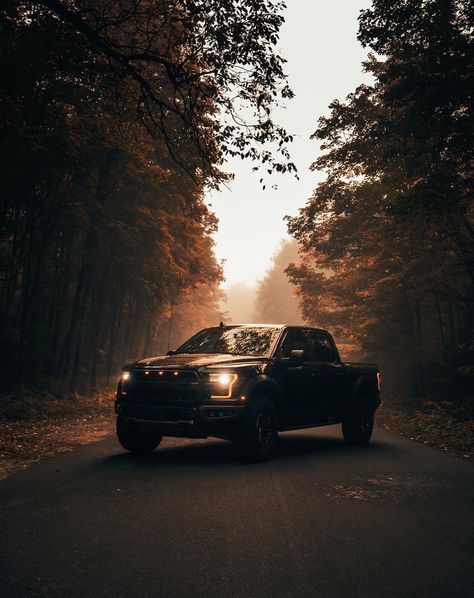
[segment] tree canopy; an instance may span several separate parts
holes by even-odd
[[[212,235],[218,223],[203,199],[206,186],[217,185],[228,176],[221,170],[226,156],[239,155],[271,170],[292,171],[286,147],[292,137],[272,120],[272,105],[292,96],[283,71],[283,59],[275,52],[284,4],[270,1],[158,0],[6,0],[0,8],[0,110],[0,142],[2,190],[0,204],[0,324],[2,385],[40,388],[61,394],[94,388],[127,361],[176,345],[196,328],[219,321],[221,267],[214,256]]]
[[[8,0],[2,11],[4,25],[27,34],[40,52],[36,60],[43,59],[43,80],[48,79],[53,68],[62,85],[78,87],[82,92],[74,105],[80,110],[84,101],[111,102],[119,115],[127,104],[123,120],[127,124],[132,110],[151,135],[165,140],[168,152],[183,169],[197,179],[204,176],[208,182],[218,183],[223,177],[220,167],[225,157],[238,155],[246,159],[255,160],[269,170],[294,171],[286,146],[293,138],[272,119],[272,106],[279,101],[293,97],[283,70],[284,60],[275,50],[283,17],[284,3],[267,0],[218,0],[24,0],[19,2]],[[193,145],[192,160],[186,148]]]
[[[311,321],[334,329],[351,354],[379,361],[389,381],[404,382],[406,391],[440,396],[446,393],[467,394],[472,379],[474,271],[474,231],[472,194],[473,84],[472,2],[449,0],[374,0],[371,8],[361,12],[359,34],[362,44],[373,51],[364,65],[374,83],[361,85],[343,101],[335,100],[330,106],[330,115],[320,119],[314,137],[320,141],[323,152],[312,167],[328,174],[297,217],[289,219],[289,229],[306,252],[303,265],[290,267],[289,272],[301,295],[304,315]]]

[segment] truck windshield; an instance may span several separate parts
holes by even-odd
[[[174,353],[199,354],[206,354],[223,353],[237,355],[262,356],[268,356],[273,344],[281,330],[277,328],[251,327],[220,327],[218,328],[210,328],[202,330],[192,337],[178,348]]]

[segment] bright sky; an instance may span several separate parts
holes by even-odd
[[[295,97],[286,106],[275,111],[275,119],[295,135],[295,141],[290,146],[291,156],[299,171],[299,181],[291,175],[275,175],[264,192],[259,184],[260,174],[251,172],[253,164],[235,158],[225,169],[235,173],[235,179],[219,192],[210,192],[207,199],[220,221],[219,230],[215,237],[217,258],[225,261],[226,288],[239,282],[251,286],[263,277],[271,262],[271,258],[283,238],[288,236],[283,218],[287,214],[294,215],[306,202],[317,184],[323,177],[321,173],[312,172],[308,169],[318,153],[318,143],[309,139],[316,128],[318,116],[328,115],[328,105],[334,98],[342,99],[368,77],[362,73],[361,61],[367,56],[356,37],[358,11],[371,5],[370,0],[287,0],[286,22],[282,29],[279,47],[281,55],[287,59],[286,69]],[[271,185],[276,183],[279,190],[272,190]]]

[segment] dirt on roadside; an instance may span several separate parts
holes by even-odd
[[[75,417],[47,418],[29,421],[0,420],[0,480],[18,470],[24,469],[36,462],[62,452],[72,451],[75,446],[99,441],[114,432],[114,417],[111,408],[110,412],[85,414]]]

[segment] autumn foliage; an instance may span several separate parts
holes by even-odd
[[[364,66],[374,82],[361,85],[343,101],[335,100],[330,107],[330,115],[321,119],[314,137],[321,143],[322,153],[312,167],[328,174],[297,217],[289,219],[289,229],[303,248],[303,264],[290,267],[289,273],[300,294],[305,320],[332,330],[347,357],[379,362],[387,386],[400,393],[460,398],[472,392],[473,368],[474,233],[472,147],[474,136],[472,3],[453,0],[374,0],[371,8],[360,12],[359,40],[373,51]]]
[[[220,170],[225,156],[240,153],[271,169],[295,169],[287,160],[287,133],[271,121],[272,102],[291,95],[282,70],[283,61],[273,51],[281,24],[280,5],[269,2],[205,2],[198,0],[143,2],[136,1],[6,0],[0,9],[0,150],[1,154],[0,249],[0,333],[2,386],[47,389],[62,395],[96,388],[101,381],[115,375],[125,361],[168,349],[196,329],[219,320],[221,268],[214,257],[212,237],[217,221],[203,200],[206,185],[218,185],[227,176]],[[251,127],[236,121],[230,90],[250,111]],[[275,144],[280,159],[273,159],[265,144]]]

